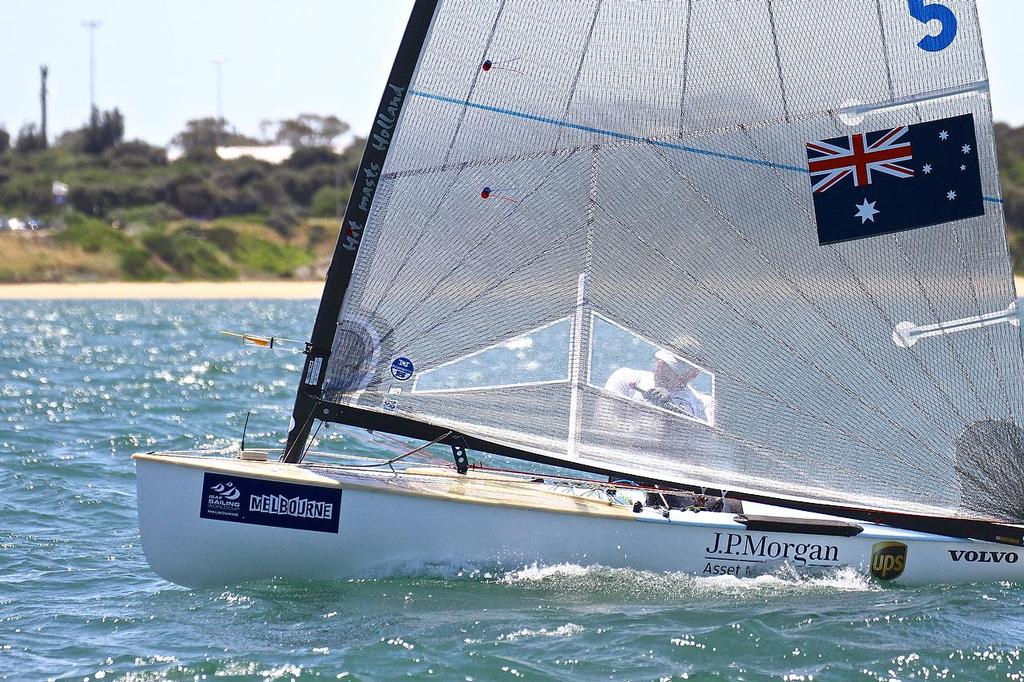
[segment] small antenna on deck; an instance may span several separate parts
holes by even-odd
[[[251,410],[246,412],[246,417],[244,422],[240,448],[244,453],[245,447],[245,440],[249,418],[251,414]]]

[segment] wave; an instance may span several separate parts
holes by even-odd
[[[815,574],[801,573],[785,565],[773,572],[749,578],[741,578],[734,576],[700,576],[679,572],[666,573],[623,568],[610,568],[605,566],[570,564],[543,565],[535,564],[507,572],[495,578],[495,582],[508,585],[551,587],[600,593],[634,590],[646,596],[662,597],[759,596],[767,595],[850,592],[876,592],[885,589],[864,574],[850,567],[827,569]]]

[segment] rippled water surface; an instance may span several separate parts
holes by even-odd
[[[567,565],[330,583],[271,582],[195,592],[169,584],[149,571],[138,540],[132,452],[189,447],[224,448],[236,443],[247,410],[253,410],[248,443],[274,445],[287,421],[301,356],[246,349],[215,333],[225,326],[306,338],[315,309],[314,302],[0,302],[0,680],[368,679],[745,680],[1024,680],[1024,585],[1009,584],[904,589],[878,586],[850,571],[802,581],[782,574],[744,581]],[[327,448],[365,455],[374,446],[364,435],[336,429],[326,433]]]

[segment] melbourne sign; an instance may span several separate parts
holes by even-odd
[[[203,493],[200,510],[200,518],[311,531],[337,533],[339,528],[341,489],[247,478],[207,472],[204,476]]]

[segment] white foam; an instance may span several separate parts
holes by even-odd
[[[538,565],[535,561],[531,566],[508,572],[499,579],[500,583],[511,584],[519,582],[535,582],[557,577],[576,577],[585,575],[592,570],[599,567],[586,567],[575,564],[558,564],[547,566]]]
[[[520,639],[534,637],[571,637],[582,633],[586,629],[581,626],[570,622],[551,630],[546,628],[532,629],[526,628],[498,636],[499,641],[513,642]]]
[[[841,592],[879,591],[883,588],[874,582],[865,574],[851,567],[832,569],[816,574],[801,574],[792,567],[784,566],[770,573],[748,578],[732,576],[698,576],[686,573],[669,573],[573,564],[556,564],[547,566],[534,564],[500,575],[497,582],[510,585],[543,584],[548,583],[554,586],[593,591],[622,590],[646,595],[711,596],[758,596],[764,593]]]

